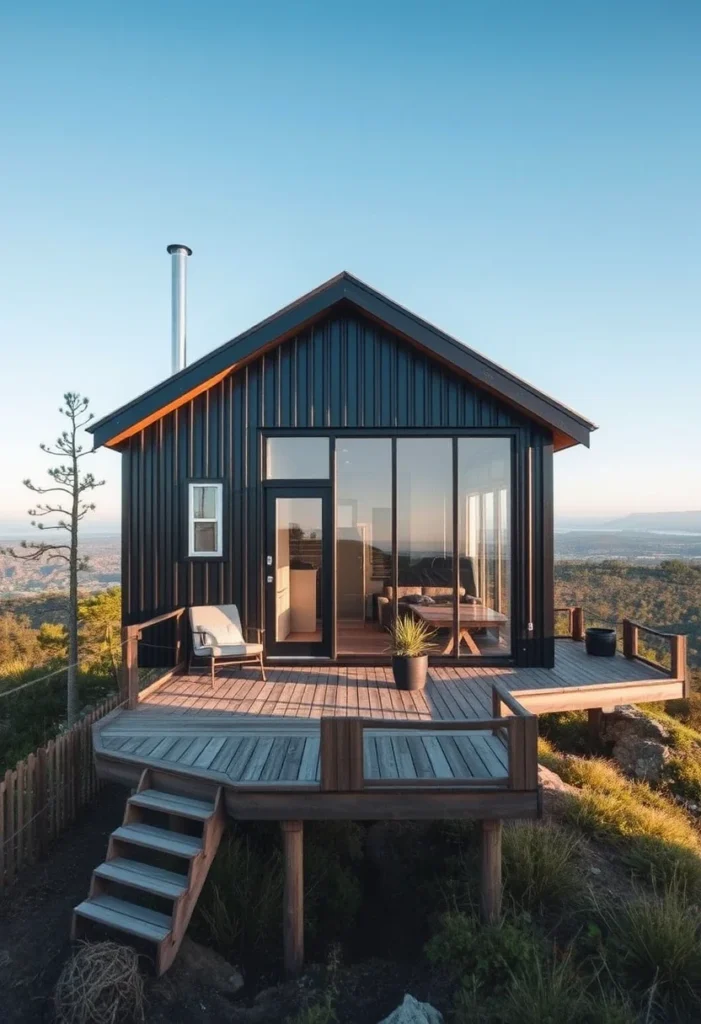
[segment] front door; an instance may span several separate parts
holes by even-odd
[[[267,488],[266,511],[266,554],[264,572],[266,599],[265,645],[268,656],[317,657],[330,657],[331,649],[333,600],[332,591],[331,541],[332,536],[331,492],[329,487],[285,485]]]

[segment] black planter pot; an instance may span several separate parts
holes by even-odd
[[[613,657],[616,653],[616,632],[614,629],[590,627],[586,629],[585,638],[585,645],[587,654],[595,656],[606,657]]]
[[[392,666],[394,678],[397,688],[401,690],[421,690],[425,687],[428,665],[428,655],[418,657],[392,656]]]

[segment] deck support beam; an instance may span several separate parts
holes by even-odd
[[[492,923],[498,920],[501,913],[502,891],[502,821],[497,819],[486,819],[481,821],[481,913],[484,923]]]
[[[283,837],[284,877],[283,910],[284,962],[285,973],[289,977],[294,977],[301,972],[304,960],[304,938],[303,931],[304,919],[303,860],[303,821],[282,821],[281,826]]]
[[[588,708],[588,731],[590,748],[593,750],[597,749],[600,741],[600,732],[603,708]]]

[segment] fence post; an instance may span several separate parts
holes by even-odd
[[[123,647],[122,662],[122,675],[120,691],[121,701],[126,702],[128,709],[133,709],[137,706],[138,698],[138,650],[139,626],[125,626],[122,630],[122,643]]]
[[[584,612],[582,607],[574,607],[572,610],[572,639],[576,641],[583,641],[585,633],[584,618]]]
[[[627,618],[623,618],[623,653],[626,658],[633,659],[638,656],[638,629],[637,625]]]
[[[48,842],[48,819],[47,792],[47,747],[42,747],[37,751],[36,774],[36,799],[37,825],[37,849],[40,857],[44,856],[47,850]]]

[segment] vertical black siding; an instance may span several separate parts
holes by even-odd
[[[504,428],[515,432],[516,513],[514,518],[513,585],[516,659],[523,664],[549,664],[552,657],[552,451],[551,433],[379,326],[357,315],[339,315],[323,320],[241,368],[188,403],[129,439],[123,446],[123,609],[125,622],[136,622],[180,605],[233,602],[239,605],[244,623],[262,626],[263,513],[261,487],[262,429],[437,429]],[[225,480],[225,559],[202,561],[187,559],[186,482],[194,477]],[[532,572],[527,564],[527,522],[532,521]],[[529,519],[526,503],[530,451],[532,507]],[[528,635],[527,608],[533,608],[534,632]]]

